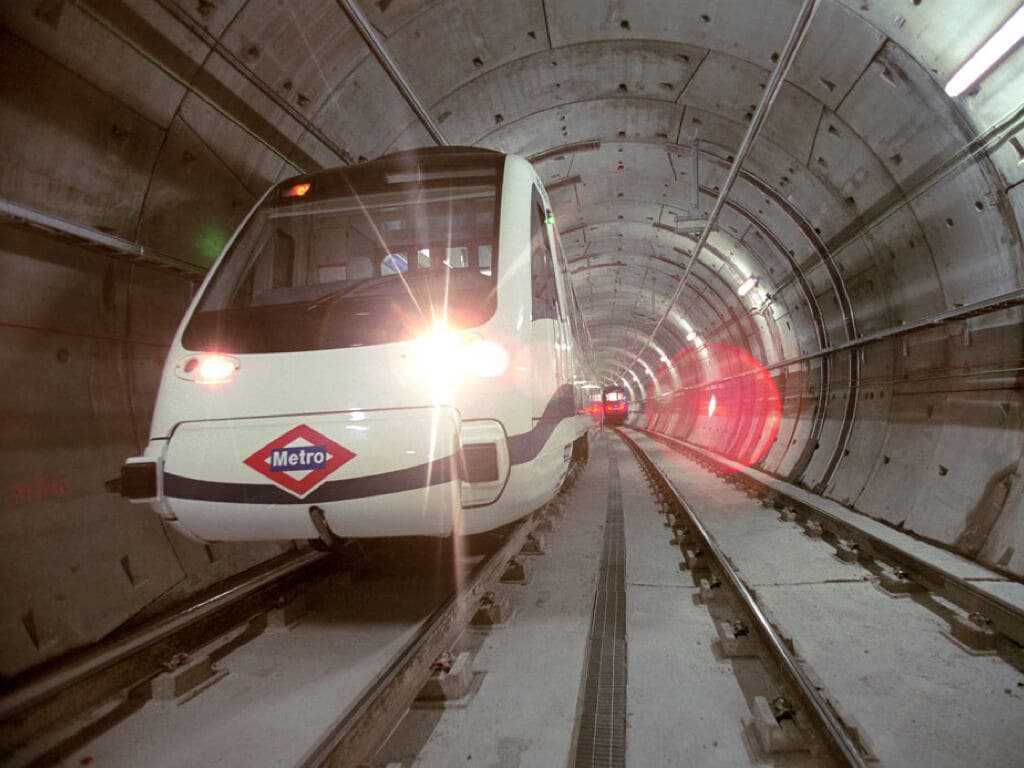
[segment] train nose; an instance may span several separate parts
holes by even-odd
[[[176,427],[163,456],[163,503],[187,530],[206,540],[240,540],[266,538],[313,538],[319,535],[308,513],[312,504],[319,508],[332,532],[339,536],[448,535],[459,526],[462,485],[459,468],[460,417],[452,407],[438,407],[300,414],[296,416],[187,422]]]

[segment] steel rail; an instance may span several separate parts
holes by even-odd
[[[826,698],[821,693],[817,685],[760,607],[753,595],[740,578],[709,532],[701,522],[680,492],[660,468],[633,439],[618,428],[618,433],[639,459],[647,464],[657,477],[659,484],[669,491],[687,518],[690,530],[700,538],[703,550],[715,561],[715,568],[719,571],[742,602],[743,607],[753,619],[754,627],[781,670],[791,690],[803,704],[803,711],[810,716],[830,753],[844,765],[867,768],[867,761]]]
[[[137,655],[145,649],[254,594],[261,589],[322,559],[325,553],[310,552],[294,555],[277,566],[201,600],[172,615],[145,626],[121,639],[100,647],[80,660],[20,686],[0,697],[0,722],[9,722],[14,717],[29,708],[51,699],[68,688],[100,673],[118,663]]]
[[[537,524],[532,515],[519,524],[496,552],[475,567],[465,585],[449,598],[424,621],[419,632],[397,653],[392,664],[382,670],[350,709],[341,716],[299,762],[299,768],[353,768],[367,764],[413,701],[429,675],[431,666],[439,655],[450,648],[469,622],[491,582],[496,581],[509,560],[521,550],[528,536]]]
[[[941,595],[968,611],[978,611],[991,621],[993,627],[1019,645],[1024,645],[1024,611],[993,593],[986,591],[979,585],[961,578],[865,530],[851,524],[808,499],[789,493],[786,488],[789,484],[775,478],[758,477],[761,473],[698,446],[658,433],[640,430],[657,440],[711,462],[745,478],[781,497],[796,507],[824,520],[831,529],[841,531],[842,536],[858,543],[862,551],[877,559],[903,569],[922,586]],[[793,489],[803,494],[818,496],[803,489]]]
[[[360,7],[355,0],[336,0],[375,57],[399,91],[402,96],[436,143],[441,146],[449,145],[439,126],[415,92],[412,86]]]
[[[787,74],[806,35],[819,0],[804,0],[795,20],[786,43],[777,63],[769,78],[764,91],[741,142],[726,178],[720,187],[720,191],[673,296],[660,319],[651,332],[648,341],[652,340],[671,312],[683,289],[692,268],[708,239],[713,229],[744,163],[767,118],[767,114],[779,92]],[[647,347],[646,343],[627,368],[632,366]]]

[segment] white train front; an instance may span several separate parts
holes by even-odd
[[[165,519],[204,541],[471,534],[499,527],[540,507],[559,489],[572,456],[585,457],[590,419],[582,410],[584,336],[546,195],[528,161],[486,150],[439,148],[399,153],[365,164],[295,178],[272,187],[243,223],[204,283],[171,344],[144,456],[128,459],[122,469],[122,493],[132,501],[147,502]]]

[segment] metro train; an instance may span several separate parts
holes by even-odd
[[[603,391],[603,415],[604,423],[609,426],[616,426],[624,424],[628,415],[628,398],[624,387],[605,387]]]
[[[163,372],[147,447],[122,465],[121,495],[148,504],[169,523],[203,541],[302,539],[331,543],[345,538],[467,535],[496,529],[541,507],[558,491],[573,460],[585,460],[592,421],[582,401],[589,350],[546,192],[529,161],[479,148],[432,148],[395,153],[370,162],[291,178],[273,186],[247,215],[204,282],[174,337]]]

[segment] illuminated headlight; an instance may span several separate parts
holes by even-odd
[[[209,353],[190,356],[176,366],[175,373],[179,378],[204,384],[222,384],[233,378],[240,365],[239,359],[231,356],[215,353]]]
[[[443,327],[438,327],[416,340],[417,347],[415,357],[420,368],[444,375],[470,375],[480,377],[499,377],[507,370],[509,363],[509,355],[503,346],[497,342],[486,340],[474,333],[459,333]]]

